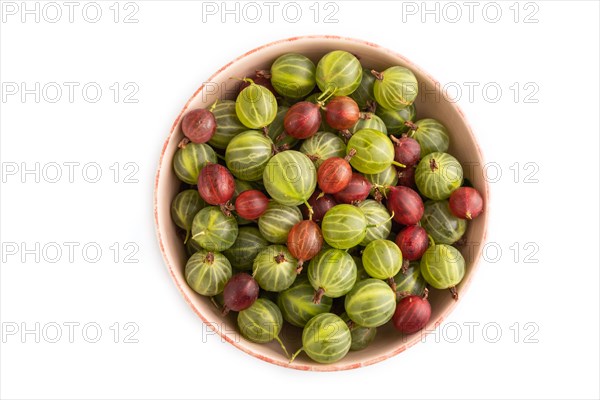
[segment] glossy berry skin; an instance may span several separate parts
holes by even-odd
[[[424,205],[422,200],[418,193],[408,187],[402,186],[396,186],[389,189],[387,205],[389,211],[394,213],[393,219],[400,224],[405,225],[416,225],[424,214]]]
[[[352,98],[345,96],[338,96],[333,98],[327,103],[325,116],[328,125],[335,129],[340,130],[350,129],[358,120],[360,116],[360,111],[358,105]]]
[[[324,193],[336,193],[346,189],[352,178],[352,169],[348,161],[339,157],[332,157],[325,160],[318,168],[317,179],[319,187]]]
[[[211,111],[204,109],[196,109],[189,112],[183,117],[181,126],[184,134],[189,140],[195,143],[204,143],[210,140],[216,131],[216,119]]]
[[[321,250],[323,243],[323,237],[319,226],[313,220],[303,220],[295,225],[289,232],[287,240],[287,247],[290,252],[298,261],[298,266],[300,270],[304,262],[311,259]]]
[[[230,278],[226,284],[223,291],[224,303],[224,308],[223,312],[226,313],[230,310],[238,312],[249,308],[257,300],[259,293],[259,286],[255,279],[250,275],[246,273],[238,273]]]
[[[339,203],[349,204],[359,202],[364,200],[368,197],[372,187],[371,183],[362,175],[358,173],[352,173],[352,177],[349,183],[344,190],[341,191],[334,194],[335,200]]]
[[[269,200],[260,190],[246,190],[237,197],[235,201],[235,209],[238,215],[243,218],[249,220],[254,220],[260,217],[267,209]]]
[[[312,208],[313,212],[312,220],[318,223],[320,223],[327,211],[333,207],[338,204],[332,196],[328,194],[326,194],[320,197],[321,191],[316,190],[307,201]],[[300,206],[304,218],[308,219],[309,217],[308,208],[304,205]]]
[[[483,199],[476,189],[469,187],[460,187],[452,193],[449,199],[450,210],[455,216],[464,219],[473,219],[480,215],[483,210]]]
[[[292,105],[284,117],[284,129],[289,135],[297,139],[305,139],[314,135],[318,130],[321,124],[321,113],[318,105],[310,102],[303,101]]]
[[[198,190],[201,197],[208,203],[212,205],[221,205],[227,203],[233,196],[235,189],[235,182],[233,177],[229,171],[224,167],[218,164],[208,163],[201,171],[198,180]]]
[[[429,241],[427,233],[425,229],[417,225],[409,226],[400,231],[396,237],[395,242],[402,252],[403,258],[410,261],[419,260],[425,252],[429,245]]]
[[[420,158],[421,148],[419,144],[415,139],[408,137],[402,137],[398,139],[392,139],[394,143],[395,155],[394,160],[409,167],[417,164]]]
[[[415,295],[411,295],[401,299],[398,303],[392,319],[394,327],[399,331],[406,334],[412,334],[424,328],[429,321],[431,316],[431,307],[429,301],[425,298]]]

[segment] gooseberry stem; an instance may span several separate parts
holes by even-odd
[[[273,338],[279,343],[285,354],[288,359],[290,358],[290,356],[285,346],[281,340],[278,335]]]
[[[194,239],[199,236],[205,235],[207,233],[204,231],[200,231],[202,232],[198,232],[198,233],[193,235],[192,238],[193,239]]]
[[[214,300],[214,296],[212,296],[211,295],[210,300],[215,307],[220,310],[221,308],[217,303],[215,299]]]
[[[389,218],[384,221],[383,221],[378,224],[373,224],[367,225],[367,228],[377,228],[393,219],[393,218],[395,214],[393,211],[391,215]]]
[[[377,71],[373,69],[372,71],[371,69],[371,73],[377,80],[381,80],[380,81],[384,79],[384,77],[383,73]]]
[[[304,260],[298,260],[298,265],[296,271],[297,274],[300,274],[302,272],[303,268],[303,266]]]
[[[311,205],[309,204],[307,200],[304,200],[304,203],[308,210],[309,220],[313,221],[312,220],[312,216],[313,218],[314,211]],[[323,195],[323,192],[322,193]]]
[[[294,353],[293,354],[291,358],[290,359],[289,363],[292,363],[299,354],[304,350],[302,346],[299,350]]]
[[[315,293],[314,297],[313,298],[313,303],[316,304],[320,304],[322,298],[325,292],[323,288],[319,287],[319,288]]]
[[[215,108],[219,100],[217,99],[211,106],[209,110],[210,112],[214,112],[213,111]]]
[[[409,260],[405,259],[404,259],[402,264],[401,271],[403,275],[406,275],[408,269],[410,264]]]
[[[458,292],[455,286],[449,288],[450,291],[454,300],[457,301],[459,298]]]
[[[353,147],[344,158],[345,160],[349,162],[353,156],[355,156],[357,152]]]
[[[229,217],[233,214],[231,212],[234,208],[234,207],[229,201],[225,203],[220,205],[220,208],[222,212],[225,216]]]
[[[399,143],[400,145],[400,140],[395,136],[394,135],[390,135],[390,139],[393,143],[398,145]]]
[[[411,121],[407,121],[403,124],[409,128],[409,132],[410,130],[413,134],[417,129],[418,131],[418,126],[413,122]]]
[[[395,293],[397,288],[396,283],[393,277],[389,277],[388,280],[387,279],[389,285],[394,292]]]
[[[346,141],[346,142],[354,135],[347,129],[339,131],[339,133]]]
[[[324,105],[335,93],[335,88],[334,90],[330,92],[330,87],[328,87],[326,91],[322,93],[318,98],[317,96],[317,101],[322,109],[325,110]]]
[[[403,164],[396,161],[393,161],[390,163],[394,165],[402,168],[406,168],[406,165]]]
[[[429,240],[429,247],[435,246],[435,243],[434,239],[430,236],[432,235],[427,235]]]
[[[429,292],[430,291],[426,288],[424,288],[424,290],[422,298],[423,300],[427,300]]]
[[[191,141],[186,137],[184,137],[178,144],[178,148],[182,149],[186,147],[186,145]]]
[[[190,231],[188,228],[186,231],[186,235],[184,240],[184,244],[187,244],[188,238],[189,240]]]
[[[377,108],[377,104],[375,101],[371,100],[367,100],[366,105],[367,103],[367,111],[374,114],[375,113]]]
[[[257,77],[261,77],[266,79],[270,79],[271,78],[271,74],[269,70],[256,70],[256,75]]]

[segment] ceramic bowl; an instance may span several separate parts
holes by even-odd
[[[223,317],[210,300],[195,293],[186,283],[183,271],[187,258],[184,247],[170,216],[170,204],[180,188],[180,182],[172,169],[172,159],[183,136],[180,127],[180,120],[187,111],[200,107],[207,107],[219,98],[235,98],[238,82],[228,78],[250,76],[255,70],[268,69],[277,57],[285,53],[294,52],[306,55],[316,63],[322,55],[333,50],[344,50],[355,54],[365,67],[381,70],[394,65],[405,66],[414,72],[419,82],[419,95],[416,101],[417,118],[431,117],[440,121],[448,128],[450,135],[450,152],[463,164],[465,175],[484,198],[484,205],[488,205],[488,188],[483,172],[484,161],[475,137],[465,117],[457,105],[445,97],[438,82],[417,66],[402,56],[375,44],[359,40],[334,36],[303,36],[277,41],[252,50],[229,63],[212,75],[189,99],[175,120],[163,146],[155,182],[154,211],[159,245],[169,272],[185,300],[202,321],[213,329],[229,343],[253,356],[280,366],[304,370],[329,371],[352,369],[376,363],[398,354],[420,341],[426,332],[434,330],[454,308],[457,303],[448,291],[432,290],[429,297],[432,308],[432,317],[426,328],[421,332],[406,336],[400,334],[389,324],[379,328],[376,339],[370,346],[363,350],[349,353],[340,361],[327,365],[315,363],[302,353],[291,365],[277,343],[257,344],[248,341],[241,337],[236,328],[236,312]],[[479,218],[470,222],[466,235],[466,241],[469,245],[461,250],[467,262],[466,274],[458,289],[461,298],[473,301],[465,294],[476,270],[486,232],[488,207]],[[301,330],[286,325],[280,335],[288,350],[292,352],[301,347]]]

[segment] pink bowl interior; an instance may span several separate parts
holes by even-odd
[[[183,245],[170,216],[170,203],[178,192],[180,183],[173,171],[172,160],[182,136],[179,121],[188,110],[209,105],[219,98],[234,98],[238,82],[228,78],[248,76],[258,69],[268,69],[274,60],[282,54],[290,52],[303,53],[316,63],[322,55],[333,50],[346,50],[356,55],[365,67],[381,70],[393,65],[400,65],[410,68],[418,78],[420,92],[415,104],[418,118],[430,117],[440,120],[448,129],[451,136],[450,152],[464,165],[471,166],[464,169],[465,175],[482,194],[487,206],[488,190],[482,169],[484,162],[475,138],[464,116],[458,107],[444,97],[437,82],[419,68],[400,55],[368,42],[352,39],[330,36],[306,36],[274,42],[251,51],[223,67],[195,92],[175,121],[163,148],[155,183],[155,217],[159,244],[168,269],[184,298],[201,319],[229,342],[244,351],[258,358],[282,366],[305,370],[331,371],[356,368],[378,362],[397,354],[421,340],[421,333],[405,336],[398,334],[389,323],[378,329],[376,340],[366,349],[358,352],[351,352],[342,360],[330,365],[317,364],[303,354],[290,364],[277,343],[257,344],[245,340],[236,330],[235,312],[223,318],[210,300],[197,294],[187,286],[183,273],[187,256]],[[458,288],[459,292],[463,296],[476,269],[487,226],[487,211],[470,223],[466,235],[468,246],[461,250],[468,264],[465,277]],[[431,290],[430,295],[433,316],[425,330],[432,330],[450,313],[457,303],[447,291]],[[301,330],[286,325],[280,336],[289,351],[294,351],[301,347]]]

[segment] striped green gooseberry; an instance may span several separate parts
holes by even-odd
[[[281,312],[275,303],[268,299],[260,297],[250,307],[238,313],[237,322],[238,327],[243,337],[252,342],[257,343],[268,343],[275,340],[279,343],[287,358],[290,357],[279,335],[283,325],[283,320]]]
[[[296,280],[291,287],[279,293],[277,300],[277,304],[281,311],[284,319],[291,324],[298,327],[304,327],[311,318],[319,314],[329,312],[332,306],[332,299],[326,296],[321,296],[321,301],[317,304],[313,302],[314,294],[314,289],[308,279],[307,275],[301,274]]]
[[[285,244],[287,241],[288,235],[293,226],[304,219],[299,207],[280,204],[275,201],[270,201],[266,211],[258,218],[258,226],[261,233],[265,239],[272,243],[279,244]]]
[[[319,363],[328,364],[335,362],[343,358],[347,354],[350,349],[352,340],[350,330],[345,321],[335,314],[329,313],[322,313],[309,320],[303,330],[302,337],[302,346],[298,351],[294,353],[290,361],[292,363],[299,353],[303,351],[313,360]]]
[[[360,62],[355,56],[348,52],[340,50],[336,50],[328,53],[323,56],[318,63],[316,69],[316,82],[319,88],[323,93],[325,98],[329,98],[333,96],[343,96],[352,94],[358,88],[361,83],[363,71]]]
[[[401,109],[412,104],[416,98],[418,93],[418,84],[417,79],[410,69],[400,66],[393,66],[382,72],[372,71],[372,73],[376,78],[373,89],[374,97],[378,104],[387,109],[392,110],[396,110]]]
[[[289,150],[278,153],[270,159],[265,168],[263,175],[263,180],[266,190],[273,199],[282,205],[295,206],[305,203],[310,210],[311,208],[307,203],[308,198],[312,195],[316,187],[317,181],[317,177],[315,165],[306,155],[294,150]]]
[[[253,276],[262,289],[273,292],[279,292],[288,288],[294,283],[297,275],[297,260],[291,254],[285,245],[271,245],[260,251],[257,255],[253,262]]]
[[[451,212],[448,200],[441,200],[439,201],[429,201],[425,202],[423,216],[420,222],[422,226],[436,243],[441,244],[452,244],[458,241],[465,233],[467,226],[467,221],[457,217]]]
[[[202,295],[209,296],[213,296],[222,292],[226,283],[232,275],[232,268],[227,258],[221,254],[222,253],[200,250],[192,255],[186,264],[184,275],[189,286],[196,292]]]
[[[436,244],[429,247],[421,259],[420,264],[421,274],[428,284],[437,289],[449,289],[455,299],[458,299],[458,293],[456,287],[463,279],[465,272],[465,261],[459,250],[452,246],[444,244]]]
[[[207,206],[206,202],[201,198],[197,190],[193,189],[189,189],[181,192],[175,197],[171,204],[171,216],[174,223],[185,231],[187,233],[183,244],[187,243],[191,230],[194,217],[201,209]]]
[[[350,159],[350,164],[358,171],[364,174],[376,174],[381,172],[388,168],[391,164],[401,167],[405,167],[405,165],[399,163],[394,160],[395,153],[393,144],[387,135],[374,129],[363,129],[358,131],[349,139],[346,150],[347,155],[353,150],[357,153]]]
[[[448,153],[437,152],[433,152],[422,158],[415,171],[415,180],[417,187],[422,195],[432,200],[443,200],[449,198],[453,191],[462,185],[463,179],[463,170],[461,165],[458,160]]]
[[[283,96],[292,99],[300,99],[305,97],[311,93],[316,84],[315,74],[316,68],[313,62],[304,55],[296,53],[288,53],[282,55],[275,60],[271,67],[271,83],[276,91]]]
[[[186,183],[194,185],[197,184],[199,175],[202,168],[209,163],[217,164],[217,156],[214,150],[207,144],[189,143],[182,142],[179,149],[176,152],[173,159],[173,166],[175,173],[180,180]]]
[[[357,274],[357,268],[354,259],[345,251],[337,249],[327,249],[320,252],[310,261],[308,269],[308,279],[315,291],[313,300],[316,304],[320,303],[323,296],[334,298],[341,297],[350,291],[356,282]]]
[[[197,242],[203,248],[209,251],[223,251],[231,247],[234,243],[238,234],[238,225],[234,217],[225,215],[218,206],[210,206],[202,209],[196,214],[192,223],[192,240]]]
[[[251,130],[242,133],[234,137],[228,145],[225,154],[225,159],[227,167],[236,178],[247,181],[256,181],[262,179],[264,170],[268,162],[272,156],[273,148],[273,141],[261,131]]]
[[[263,86],[255,84],[251,79],[243,79],[251,84],[240,92],[236,100],[235,106],[236,114],[241,123],[248,128],[253,129],[262,129],[271,123],[275,118],[277,111],[277,102],[275,97],[269,89]]]
[[[346,296],[345,301],[345,309],[351,320],[364,327],[378,327],[388,322],[393,316],[396,306],[396,295],[390,286],[381,280],[370,278],[358,282]]]

